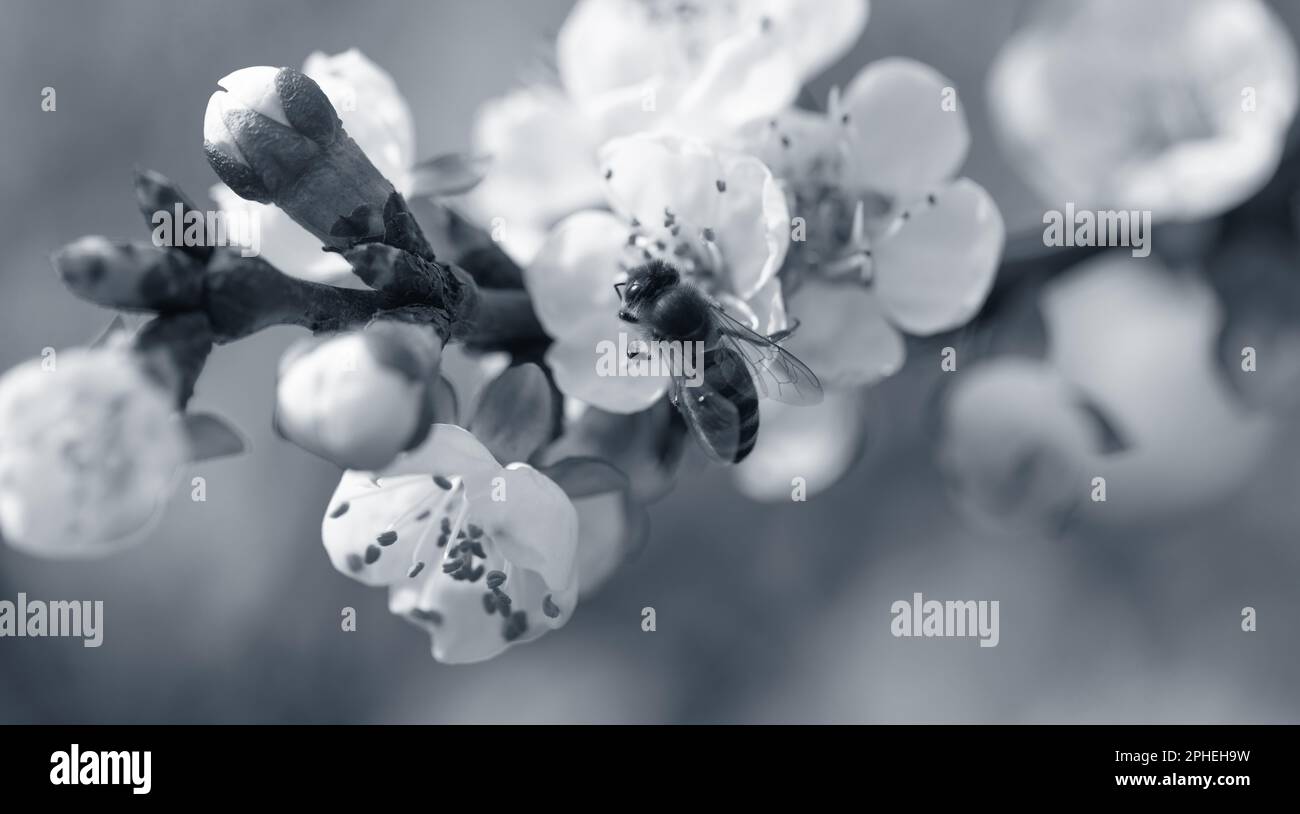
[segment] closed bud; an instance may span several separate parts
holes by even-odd
[[[202,297],[204,272],[199,260],[186,253],[148,244],[118,243],[99,236],[88,236],[67,245],[53,255],[52,261],[64,284],[79,297],[106,307],[133,310],[182,310],[198,307]]]
[[[384,235],[383,210],[394,189],[345,131],[328,97],[313,80],[295,69],[259,66],[241,69],[223,78],[209,101],[204,122],[204,149],[210,164],[221,180],[242,198],[277,205],[330,248],[349,249],[360,237]]]
[[[276,426],[281,435],[303,448],[347,469],[376,470],[388,464],[397,454],[422,442],[435,419],[432,386],[436,382],[442,344],[435,332],[427,326],[381,320],[360,331],[330,337],[317,343],[291,348],[282,362],[277,394]]]

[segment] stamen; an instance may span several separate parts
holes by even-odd
[[[558,617],[560,613],[560,609],[554,602],[551,595],[547,594],[543,599],[542,608],[545,615],[550,618],[554,618]]]

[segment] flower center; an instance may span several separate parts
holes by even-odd
[[[662,224],[646,225],[633,218],[620,268],[626,272],[639,265],[655,260],[661,260],[674,266],[680,273],[710,294],[715,295],[727,291],[729,276],[712,227],[685,223],[670,209],[665,209]]]
[[[355,570],[378,561],[385,549],[398,541],[399,537],[411,534],[417,535],[407,579],[414,579],[424,572],[427,564],[439,558],[442,573],[451,580],[473,583],[485,580],[484,608],[490,614],[499,614],[503,618],[501,634],[506,641],[513,641],[528,631],[528,611],[515,608],[506,584],[507,572],[489,566],[509,567],[492,538],[482,527],[468,521],[470,506],[464,483],[460,478],[414,474],[381,479],[381,487],[340,502],[330,515],[336,518],[346,513],[352,504],[382,494],[392,495],[393,490],[424,489],[409,506],[378,532],[373,543],[349,565]],[[422,603],[408,613],[418,623],[437,629],[445,622],[442,613]],[[556,618],[561,612],[549,593],[542,598],[540,609],[547,617]]]

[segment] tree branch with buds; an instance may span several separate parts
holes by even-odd
[[[135,340],[155,375],[173,391],[180,407],[189,400],[211,345],[232,342],[273,325],[296,325],[317,333],[353,330],[386,318],[424,326],[443,343],[457,339],[485,349],[547,342],[525,293],[517,287],[479,288],[472,274],[459,266],[439,261],[408,205],[347,134],[329,100],[313,81],[294,69],[248,68],[227,76],[210,101],[205,121],[204,152],[217,175],[243,198],[276,205],[321,241],[323,250],[341,254],[368,289],[345,288],[297,279],[262,260],[219,245],[206,231],[193,245],[169,246],[85,237],[56,252],[52,262],[66,285],[76,295],[109,308],[159,314]],[[441,207],[433,212],[441,237],[463,257],[478,261],[485,277],[497,283],[520,279],[518,268],[475,227]],[[166,176],[143,170],[134,178],[138,205],[151,224],[157,212],[174,212],[206,229],[203,214]]]

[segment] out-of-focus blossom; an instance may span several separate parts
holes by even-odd
[[[557,40],[557,63],[564,90],[604,138],[653,128],[655,121],[667,119],[671,128],[703,137],[723,134],[748,120],[780,111],[794,102],[803,84],[841,56],[856,41],[866,23],[869,5],[865,0],[761,0],[740,3],[619,0],[580,0],[563,24]]]
[[[475,127],[474,150],[492,156],[494,164],[485,181],[467,198],[466,208],[479,222],[496,230],[506,249],[523,264],[532,259],[546,231],[562,217],[600,201],[598,146],[615,137],[660,130],[712,140],[725,137],[745,122],[772,114],[791,105],[804,84],[846,52],[861,34],[869,14],[867,0],[752,0],[745,2],[639,2],[635,0],[581,0],[569,14],[557,38],[557,55],[560,89],[532,84],[482,107]]]
[[[282,363],[277,390],[276,428],[282,435],[305,449],[348,469],[375,470],[387,465],[400,452],[418,445],[436,418],[431,391],[438,369],[442,344],[437,335],[425,326],[381,320],[361,331],[339,335],[318,342],[311,340],[290,350]]]
[[[627,358],[619,353],[617,375],[604,375],[600,362],[602,342],[616,344],[629,328],[618,320],[619,298],[613,287],[627,269],[654,258],[665,260],[753,329],[770,334],[785,327],[784,310],[776,274],[785,256],[789,240],[789,218],[785,201],[766,166],[751,156],[713,150],[701,142],[665,134],[618,138],[602,148],[601,159],[611,211],[582,211],[567,218],[554,229],[532,263],[525,268],[525,282],[543,327],[556,340],[546,355],[562,392],[613,413],[633,413],[646,409],[667,392],[667,376],[630,376]]]
[[[90,557],[111,553],[138,542],[174,487],[187,452],[186,441],[174,412],[173,397],[148,377],[127,350],[114,348],[60,351],[57,355],[24,363],[0,377],[0,532],[12,546],[45,557]]]
[[[1073,202],[1082,207],[1150,210],[1157,220],[1189,220],[1215,215],[1250,196],[1274,174],[1297,102],[1297,54],[1282,22],[1260,0],[1155,0],[1135,4],[1121,0],[1086,0],[1045,6],[1039,19],[1010,38],[989,72],[989,102],[1013,163],[1023,170],[1023,176],[1048,202]]]
[[[1044,363],[1006,359],[960,372],[946,405],[941,456],[962,498],[999,514],[1038,512],[1043,519],[1063,511],[1071,499],[1088,508],[1087,519],[1098,522],[1124,522],[1162,516],[1222,497],[1243,480],[1269,445],[1273,427],[1268,420],[1247,414],[1226,389],[1215,362],[1217,334],[1223,317],[1218,302],[1203,281],[1171,273],[1154,260],[1139,260],[1111,253],[1083,264],[1048,286],[1040,302],[1049,338],[1048,360]],[[1091,502],[1094,477],[1106,479],[1106,501]],[[1117,435],[1119,449],[1107,452],[1104,442],[1108,434]]]
[[[1079,394],[1050,363],[1026,358],[1002,357],[978,366],[958,380],[944,406],[944,440],[940,452],[940,464],[954,487],[954,497],[973,518],[992,519],[1006,528],[1059,530],[1088,496],[1091,464],[1102,443]]]
[[[966,323],[981,306],[994,279],[1006,233],[999,209],[983,188],[968,178],[951,179],[963,162],[970,142],[967,124],[948,80],[923,63],[893,57],[868,64],[841,94],[833,91],[827,115],[793,111],[750,126],[744,142],[769,164],[789,195],[796,226],[785,272],[789,314],[802,325],[787,345],[831,387],[870,384],[896,372],[904,360],[904,348],[899,331],[925,336],[952,329]]]
[[[392,77],[354,48],[333,56],[316,51],[305,61],[302,74],[314,81],[337,113],[344,129],[377,171],[399,192],[409,192],[415,149],[414,126],[410,112]],[[242,197],[225,184],[217,184],[210,193],[224,211],[261,220],[261,255],[286,273],[306,279],[330,282],[349,278],[349,267],[340,255],[321,251],[322,238],[302,228],[279,206]],[[284,114],[277,111],[278,97],[268,85],[273,85],[276,68],[252,68],[236,72],[219,83],[236,96],[236,101],[225,100],[222,91],[213,96],[204,130],[210,125],[216,138],[204,138],[219,145],[224,143],[233,160],[241,160],[237,140],[222,135],[221,113],[235,104],[264,110],[271,121],[285,125]],[[318,196],[325,194],[318,190],[312,193],[322,203],[338,203]]]
[[[557,484],[526,463],[513,463],[503,467],[469,431],[453,425],[437,424],[420,447],[401,456],[381,473],[345,472],[321,525],[324,544],[334,566],[342,573],[368,585],[389,587],[389,609],[430,632],[434,658],[446,663],[469,663],[494,657],[513,644],[529,641],[568,622],[578,598],[578,515],[568,497]]]

